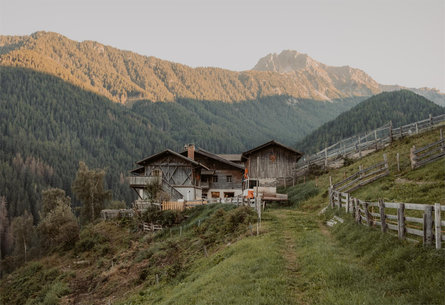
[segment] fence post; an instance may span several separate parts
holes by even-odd
[[[356,217],[356,211],[355,202],[355,198],[351,197],[350,199],[352,204],[352,216],[355,217]]]
[[[325,168],[329,167],[328,166],[328,160],[327,147],[325,149]]]
[[[388,169],[389,168],[387,155],[385,154],[383,154],[383,158],[385,163],[385,168]]]
[[[381,224],[381,229],[383,233],[386,233],[387,229],[386,221],[386,217],[384,209],[385,209],[383,198],[378,200],[380,216]]]
[[[398,238],[402,240],[404,240],[406,235],[405,220],[405,204],[403,203],[399,203],[399,208],[397,209],[398,227]]]
[[[396,157],[397,163],[397,167],[399,173],[400,171],[400,155],[397,151]]]
[[[432,210],[432,206],[428,204],[425,208],[423,216],[423,244],[426,245],[430,245],[432,244],[433,236],[433,225]]]
[[[350,194],[348,193],[346,193],[346,205],[345,209],[346,213],[349,213],[349,208]]]
[[[358,139],[358,144],[359,154],[359,158],[363,157],[362,156],[361,147],[361,137],[359,134]]]
[[[367,223],[367,224],[370,228],[372,225],[372,221],[370,213],[368,207],[368,202],[365,201],[364,203],[365,215]]]
[[[435,233],[436,249],[441,249],[441,241],[442,237],[441,230],[441,218],[440,203],[435,203],[434,207],[435,217]]]
[[[389,133],[390,143],[392,143],[393,139],[392,125],[392,121],[390,121],[389,129]]]
[[[418,128],[418,124],[416,121],[415,125],[416,129],[416,134],[420,133],[419,132]]]
[[[355,212],[355,221],[357,221],[357,223],[362,223],[362,216],[360,214],[360,203],[357,198],[354,198]]]
[[[333,191],[332,187],[329,187],[329,203],[332,208],[334,207],[333,202]]]
[[[433,121],[432,114],[429,114],[429,117],[430,127],[433,128]]]
[[[414,144],[410,150],[410,158],[411,168],[414,169],[415,169],[416,165],[416,159],[415,161],[416,156],[414,152],[415,152],[416,148],[416,147]]]

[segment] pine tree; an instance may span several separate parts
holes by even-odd
[[[77,220],[71,209],[70,205],[71,201],[70,198],[65,196],[65,192],[60,189],[49,189],[42,192],[43,201],[42,204],[43,213],[44,217],[40,222],[38,226],[38,233],[40,234],[43,248],[48,249],[52,248],[56,245],[60,247],[67,248],[72,247],[78,238],[79,230]]]

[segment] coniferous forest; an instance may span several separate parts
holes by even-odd
[[[413,92],[406,90],[380,93],[362,102],[351,109],[341,114],[331,121],[327,122],[296,144],[298,148],[307,153],[313,153],[318,151],[345,138],[372,130],[391,122],[395,128],[401,126],[428,118],[430,114],[436,116],[445,113],[445,108],[436,104],[421,96]]]
[[[130,107],[115,103],[106,98],[81,89],[52,76],[26,69],[1,67],[0,72],[0,148],[0,186],[8,204],[8,214],[13,218],[29,210],[36,222],[39,216],[41,191],[49,187],[61,188],[72,198],[71,187],[80,161],[84,161],[89,167],[106,169],[106,186],[113,191],[113,199],[123,200],[129,203],[134,197],[124,178],[137,160],[166,148],[180,150],[185,143],[192,143],[216,153],[230,153],[241,152],[272,139],[291,145],[325,122],[358,103],[360,98],[330,103],[307,100],[299,100],[285,96],[277,96],[231,104],[211,101],[201,101],[182,99],[170,103],[138,101]]]

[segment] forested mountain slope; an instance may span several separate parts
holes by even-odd
[[[341,114],[333,120],[324,124],[306,137],[296,145],[298,149],[306,153],[312,153],[320,150],[344,138],[375,129],[391,121],[394,127],[401,126],[413,122],[428,118],[429,114],[436,115],[445,113],[445,108],[437,105],[423,97],[408,90],[399,90],[401,91],[386,92],[376,95],[362,102],[348,111]]]
[[[298,98],[318,100],[330,100],[361,96],[369,96],[380,92],[379,85],[362,71],[348,67],[335,69],[326,77],[321,77],[325,70],[332,67],[325,67],[320,71],[309,68],[297,74],[289,74],[270,71],[247,71],[239,72],[210,67],[202,68],[193,68],[180,64],[121,50],[92,41],[76,42],[56,33],[46,32],[38,32],[25,36],[0,36],[0,64],[6,66],[15,66],[29,68],[57,76],[71,83],[122,103],[142,99],[154,101],[173,101],[179,98],[230,102],[250,100],[277,95],[286,95]]]
[[[180,99],[174,103],[154,103],[147,101],[136,102],[131,108],[115,103],[105,98],[67,83],[56,77],[22,68],[0,67],[0,175],[1,195],[5,195],[9,203],[9,214],[13,217],[22,214],[26,208],[37,218],[39,197],[41,190],[50,186],[62,188],[71,196],[71,186],[80,160],[85,161],[90,168],[106,168],[107,187],[113,190],[114,199],[131,201],[134,195],[123,180],[136,160],[166,148],[180,150],[185,143],[192,143],[216,153],[242,152],[272,139],[288,144],[294,143],[325,122],[356,104],[358,100],[335,102],[324,102],[296,99],[283,96],[270,97],[258,100],[231,104],[227,103]]]

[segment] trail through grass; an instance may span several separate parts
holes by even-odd
[[[162,283],[147,287],[121,304],[341,304],[419,304],[419,296],[416,290],[410,291],[408,281],[399,281],[401,274],[393,275],[383,270],[375,269],[368,259],[362,259],[359,253],[341,243],[314,213],[289,209],[274,209],[264,213],[263,230],[261,236],[250,236],[196,261],[187,273],[177,282]],[[428,300],[427,304],[440,304],[436,297]],[[361,234],[369,234],[365,230]]]

